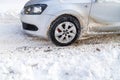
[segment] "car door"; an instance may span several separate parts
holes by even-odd
[[[91,11],[91,15],[90,16],[96,21],[100,23],[119,23],[120,21],[120,0],[96,0],[92,5]]]

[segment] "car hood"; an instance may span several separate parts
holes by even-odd
[[[54,3],[58,3],[60,1],[58,0],[32,0],[28,1],[25,5],[26,6],[36,4],[49,4],[47,3],[51,4],[50,3],[52,4],[54,1]]]

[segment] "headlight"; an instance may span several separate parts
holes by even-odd
[[[33,4],[35,5],[25,6],[24,9],[24,13],[27,14],[40,14],[46,9],[47,5],[45,4]]]

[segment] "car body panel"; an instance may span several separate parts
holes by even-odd
[[[24,30],[25,33],[31,34],[35,36],[39,36],[43,38],[47,38],[46,39],[48,38],[47,34],[48,28],[44,26],[49,26],[49,25],[51,21],[50,22],[51,17],[54,17],[50,15],[33,15],[35,16],[31,15],[23,15],[25,16],[21,16],[21,18],[22,22],[34,25],[38,27],[40,29],[38,31],[34,31]],[[48,21],[47,23],[45,22]],[[39,20],[39,21],[38,22],[38,20]]]
[[[89,29],[90,27],[89,32],[100,32],[98,33],[103,32],[113,32],[117,33],[116,32],[118,33],[120,30],[120,13],[119,15],[120,11],[120,2],[117,1],[119,0],[97,0],[97,2],[93,3],[92,4],[90,16],[89,27],[88,25]]]
[[[110,2],[106,3],[94,3],[92,6],[91,13],[91,17],[98,21],[98,22],[105,23],[113,23],[120,22],[120,3],[113,3]]]
[[[26,32],[30,32],[36,35],[37,34],[45,38],[49,38],[46,36],[48,36],[47,34],[49,30],[49,28],[51,24],[55,19],[61,15],[65,14],[69,14],[75,16],[79,21],[81,25],[82,29],[81,35],[84,35],[96,32],[100,33],[103,32],[119,32],[120,30],[120,4],[119,0],[115,0],[116,2],[109,0],[107,0],[111,2],[102,2],[106,0],[75,0],[68,0],[68,2],[64,0],[31,0],[24,6],[27,6],[35,4],[47,4],[48,6],[44,11],[42,14],[38,15],[31,15],[21,14],[21,21],[24,22],[36,25],[39,29],[40,30],[36,32],[28,31]],[[41,21],[43,22],[40,22]]]

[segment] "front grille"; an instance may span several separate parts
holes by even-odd
[[[25,23],[22,23],[23,27],[23,29],[33,31],[37,31],[39,29],[34,25],[29,24]]]

